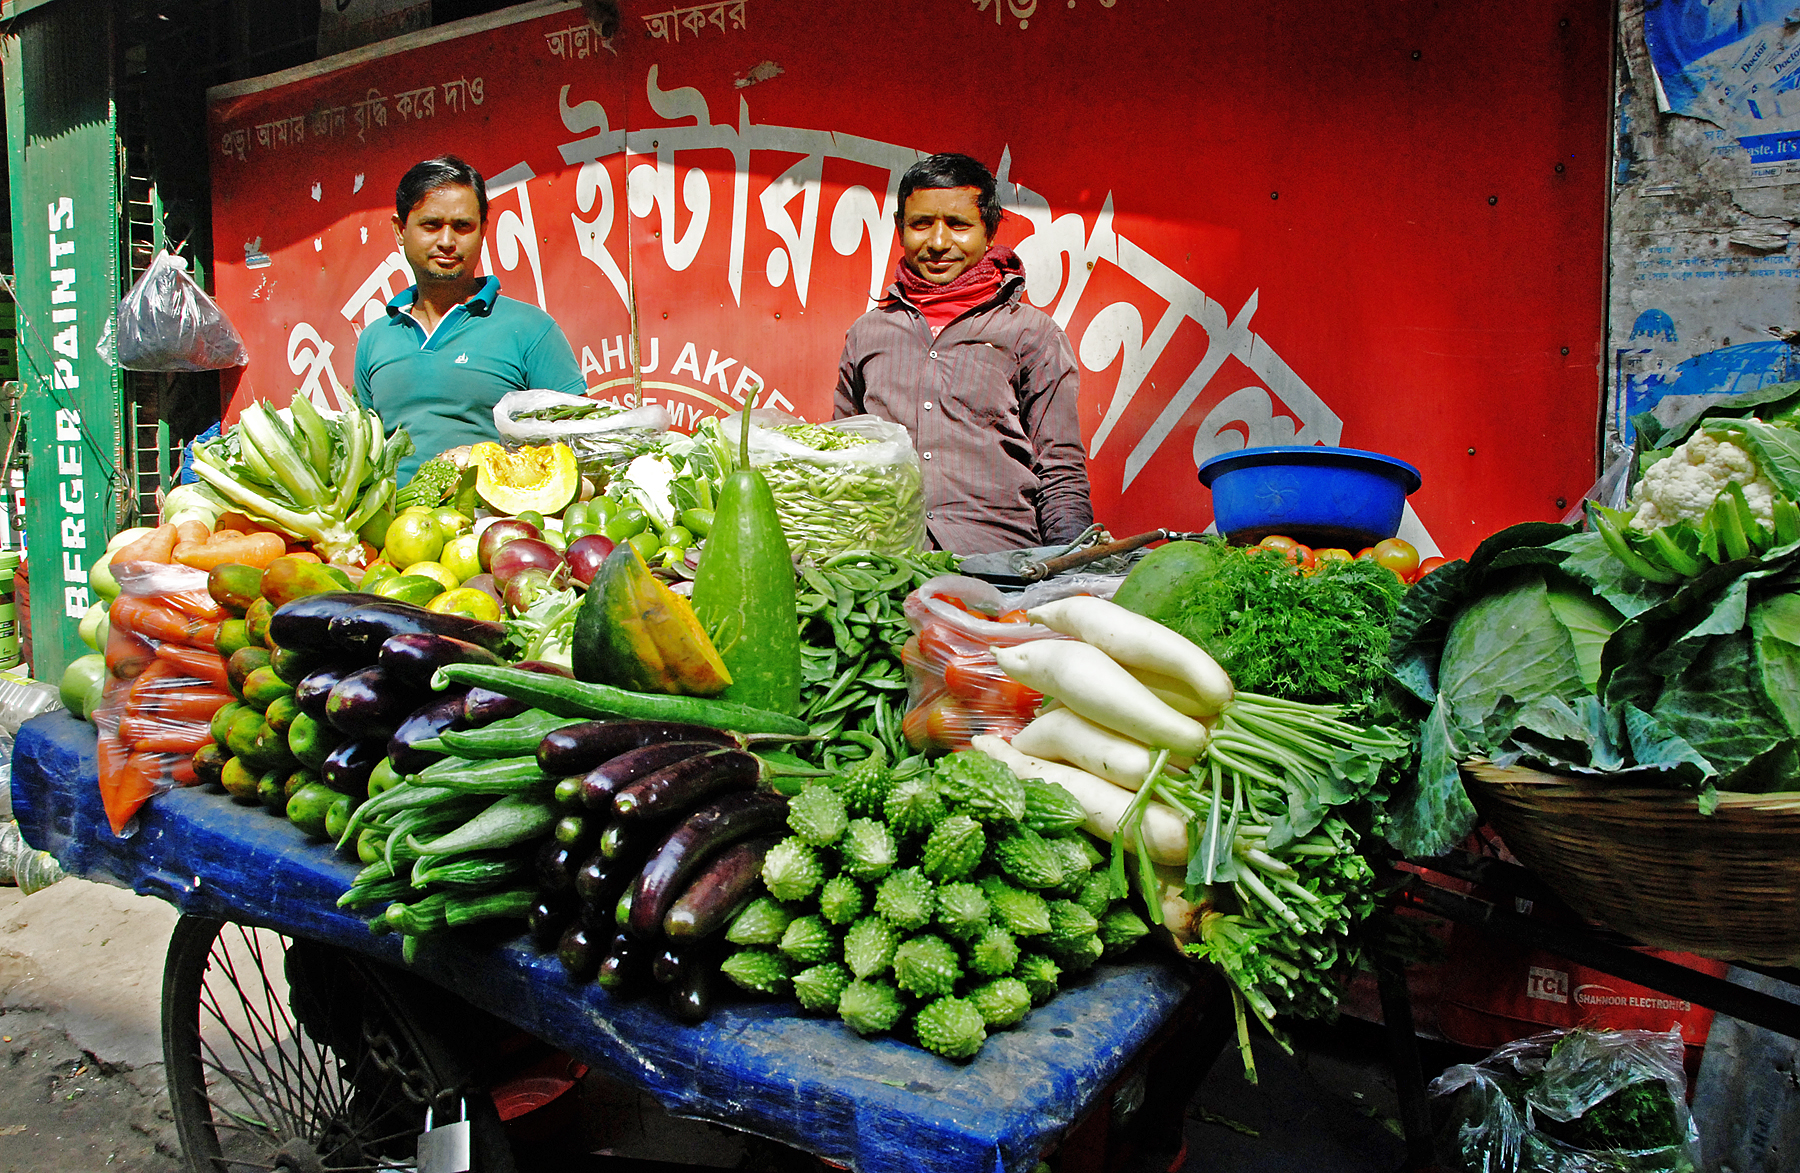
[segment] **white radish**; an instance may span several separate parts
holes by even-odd
[[[1208,731],[1202,723],[1171,708],[1104,652],[1082,641],[1042,639],[1011,647],[995,647],[992,652],[1003,671],[1014,680],[1054,698],[1091,721],[1150,746],[1189,756],[1199,756],[1208,742]]]
[[[1110,601],[1091,596],[1075,595],[1028,609],[1027,618],[1095,646],[1129,668],[1162,673],[1185,682],[1213,714],[1232,701],[1233,688],[1229,677],[1203,649],[1170,628]]]
[[[1136,668],[1131,673],[1156,696],[1181,713],[1198,718],[1211,718],[1220,710],[1198,697],[1184,681],[1161,673]]]
[[[1013,747],[1020,752],[1041,758],[1070,763],[1133,791],[1141,786],[1153,763],[1155,752],[1143,744],[1098,725],[1066,707],[1060,707],[1041,714],[1011,739]],[[1191,759],[1171,757],[1171,763],[1182,769],[1191,764]]]
[[[1135,796],[1105,779],[1068,764],[1049,761],[1024,754],[997,736],[984,734],[971,739],[971,745],[1006,765],[1020,779],[1039,779],[1061,786],[1075,797],[1087,813],[1084,828],[1109,843],[1116,837],[1119,825]],[[1144,805],[1141,828],[1152,862],[1186,867],[1188,855],[1186,823],[1172,808],[1153,800]],[[1135,839],[1126,837],[1126,850],[1136,851]]]

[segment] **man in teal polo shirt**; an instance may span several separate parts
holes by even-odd
[[[569,342],[554,320],[539,308],[501,295],[497,276],[475,277],[487,220],[488,204],[483,176],[458,157],[447,155],[413,165],[399,183],[392,223],[397,243],[417,282],[387,304],[387,318],[365,327],[357,343],[354,387],[360,403],[375,408],[387,428],[406,425],[416,451],[399,465],[399,480],[403,484],[422,461],[446,449],[496,438],[492,411],[501,397],[512,390],[549,389],[582,395],[587,387]]]

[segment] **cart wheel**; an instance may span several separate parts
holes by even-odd
[[[297,1172],[412,1169],[429,1102],[437,1125],[457,1121],[464,1101],[472,1122],[474,1167],[477,1173],[514,1173],[514,1162],[490,1097],[474,1084],[446,1041],[452,1019],[435,1010],[455,1005],[467,1016],[471,1009],[420,979],[338,949],[235,923],[183,916],[173,932],[163,974],[162,1023],[167,1081],[177,1133],[191,1173],[242,1173],[275,1169]]]

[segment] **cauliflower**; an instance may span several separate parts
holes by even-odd
[[[1701,430],[1647,470],[1632,494],[1632,528],[1643,533],[1684,520],[1700,527],[1708,509],[1733,480],[1739,484],[1753,517],[1765,527],[1773,528],[1773,510],[1776,490],[1750,451],[1730,440]]]

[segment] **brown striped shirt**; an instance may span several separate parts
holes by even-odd
[[[1079,374],[1070,340],[1049,316],[1022,302],[1023,276],[1009,278],[994,300],[955,319],[934,339],[921,313],[892,285],[881,303],[853,324],[847,334],[834,401],[834,417],[870,413],[907,426],[923,463],[928,532],[935,547],[966,554],[1065,543],[1077,537],[1093,520],[1077,414]]]

